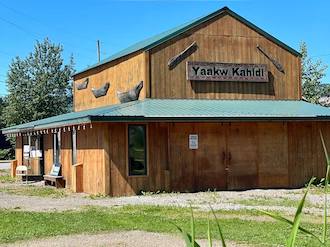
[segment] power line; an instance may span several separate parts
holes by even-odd
[[[43,22],[33,16],[31,16],[27,14],[24,12],[20,11],[5,4],[1,1],[0,0],[0,5],[19,15],[22,15],[32,20],[37,23],[46,27],[50,27],[54,29],[54,28],[62,32],[63,34],[63,31],[71,35],[75,36],[79,36],[84,39],[95,44],[95,40],[89,39],[91,38],[84,35],[78,34],[74,34],[64,29],[60,28],[57,26],[50,26],[45,24],[45,22]]]
[[[36,39],[41,39],[41,37],[42,35],[30,32],[30,31],[19,25],[15,23],[0,16],[0,20],[12,26],[21,31],[22,31],[27,34],[31,36]],[[66,42],[66,45],[70,46],[74,48],[76,48],[76,45]],[[88,49],[84,49],[85,52],[87,52],[95,54],[95,51],[90,50]]]

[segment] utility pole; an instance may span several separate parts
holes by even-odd
[[[97,40],[97,52],[98,62],[100,62],[100,42],[101,41]]]

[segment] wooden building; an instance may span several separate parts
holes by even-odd
[[[17,136],[16,157],[18,164],[29,164],[30,174],[48,174],[53,164],[59,162],[62,166],[61,172],[69,189],[95,194],[100,193],[115,196],[137,194],[142,191],[197,191],[210,189],[229,190],[256,188],[290,188],[302,186],[313,176],[323,177],[325,173],[325,160],[319,135],[320,129],[330,146],[330,109],[305,102],[301,99],[301,55],[296,51],[226,7],[199,19],[138,43],[74,75],[74,112],[3,129],[3,133]]]

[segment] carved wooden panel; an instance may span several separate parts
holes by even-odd
[[[93,88],[92,89],[93,95],[94,93],[95,98],[98,98],[106,95],[108,90],[110,86],[110,83],[108,82],[106,83],[101,87],[97,89]]]
[[[86,89],[88,85],[89,81],[89,78],[86,78],[83,82],[79,83],[76,84],[77,91],[78,90]]]
[[[282,63],[280,63],[268,54],[263,48],[258,45],[257,44],[257,49],[262,53],[266,56],[265,57],[269,59],[280,72],[284,73],[285,71],[284,72],[284,67],[280,64]]]
[[[168,60],[168,66],[171,71],[173,69],[180,63],[185,59],[188,57],[197,50],[198,46],[196,41],[195,41],[185,49],[182,52],[175,56]]]
[[[124,92],[117,92],[118,100],[119,98],[120,103],[123,103],[138,100],[141,89],[142,91],[143,85],[143,81],[142,81],[128,91]]]

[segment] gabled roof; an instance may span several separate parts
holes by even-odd
[[[75,75],[79,74],[99,66],[110,62],[126,56],[139,51],[147,51],[167,41],[172,39],[185,32],[195,27],[216,17],[227,14],[231,16],[239,21],[243,23],[252,29],[291,53],[296,56],[302,56],[299,52],[292,48],[287,45],[268,33],[264,31],[255,25],[236,13],[231,10],[227,7],[224,7],[212,13],[189,22],[181,25],[159,34],[134,44],[123,50],[118,52],[94,65],[90,66],[83,70],[76,73]]]
[[[144,100],[109,106],[65,114],[36,121],[3,129],[1,130],[5,134],[27,132],[89,123],[94,122],[124,122],[137,121],[141,122],[160,121],[182,122],[191,121],[216,121],[223,122],[228,121],[232,122],[239,121],[279,121],[314,120],[312,121],[330,120],[330,109],[322,106],[301,101],[287,100],[206,100],[184,99],[146,99]]]

